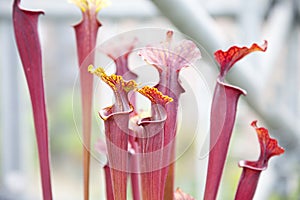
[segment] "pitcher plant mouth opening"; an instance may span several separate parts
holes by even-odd
[[[274,156],[282,155],[285,151],[282,147],[279,146],[277,140],[270,137],[269,132],[266,128],[257,126],[257,122],[256,120],[251,123],[251,125],[255,130],[257,134],[258,139],[260,146],[260,153],[259,157],[257,161],[239,161],[239,167],[243,168],[242,174],[240,178],[239,184],[235,196],[235,200],[249,200],[253,199],[257,186],[261,172],[267,169],[269,159]]]
[[[132,105],[130,103],[127,94],[131,91],[136,89],[137,88],[137,84],[134,80],[124,81],[122,76],[120,76],[113,74],[109,76],[105,73],[103,68],[100,67],[94,70],[92,65],[91,65],[87,68],[89,72],[96,75],[101,78],[103,82],[110,86],[114,93],[115,97],[115,104],[112,108],[112,112],[123,112],[127,110],[131,110]]]

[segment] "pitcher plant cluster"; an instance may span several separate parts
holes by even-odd
[[[159,72],[159,83],[153,87],[147,86],[141,87],[136,81],[137,75],[131,71],[128,65],[128,56],[133,52],[135,40],[125,44],[121,43],[113,48],[109,47],[103,50],[116,64],[116,73],[108,75],[102,67],[94,67],[95,59],[95,52],[98,30],[101,24],[97,18],[98,11],[110,4],[106,0],[71,0],[82,10],[82,20],[74,28],[76,39],[80,77],[82,112],[82,136],[84,144],[82,148],[83,187],[85,200],[89,200],[90,155],[92,116],[93,75],[108,85],[114,94],[114,104],[99,111],[99,117],[104,121],[105,137],[101,150],[107,155],[107,162],[103,168],[105,176],[106,196],[108,200],[126,200],[128,196],[127,184],[130,179],[132,187],[131,195],[134,200],[190,200],[195,199],[190,195],[185,193],[174,185],[175,169],[175,147],[177,124],[177,119],[180,96],[185,90],[179,79],[180,71],[184,68],[189,67],[196,61],[201,58],[201,53],[194,41],[184,40],[177,43],[173,41],[174,31],[167,31],[165,40],[158,44],[151,44],[139,50],[138,55],[148,64],[152,65]],[[267,50],[267,42],[261,45],[255,44],[249,47],[231,47],[226,51],[219,50],[214,53],[215,61],[219,64],[220,72],[217,78],[211,107],[210,126],[210,147],[204,196],[204,200],[213,200],[217,198],[218,191],[235,122],[239,97],[246,94],[245,90],[225,82],[226,76],[235,63],[252,52],[263,52]],[[26,10],[20,7],[20,0],[14,0],[13,7],[13,21],[16,43],[23,66],[31,98],[35,128],[41,176],[43,199],[48,200],[53,199],[52,195],[51,178],[49,159],[49,147],[47,117],[42,70],[42,53],[38,31],[38,16],[44,12]],[[284,153],[284,149],[279,146],[276,139],[271,138],[266,128],[258,126],[255,120],[251,124],[257,136],[260,147],[260,154],[257,161],[240,161],[239,166],[243,168],[235,196],[236,200],[249,200],[253,198],[261,172],[267,168],[268,162],[271,157]],[[137,101],[135,93],[139,93],[149,99],[151,106],[151,115],[145,118],[135,109]],[[100,98],[111,98],[104,96]]]

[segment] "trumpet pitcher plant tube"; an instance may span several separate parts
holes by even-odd
[[[106,0],[71,0],[71,2],[78,6],[82,12],[82,18],[81,22],[74,26],[76,38],[80,78],[81,93],[82,115],[82,124],[83,146],[83,165],[84,187],[84,199],[87,200],[89,199],[89,178],[90,174],[89,170],[90,166],[90,152],[89,152],[91,140],[91,127],[92,121],[91,117],[92,113],[91,107],[92,103],[93,81],[93,77],[86,70],[89,65],[94,63],[95,56],[93,51],[96,46],[97,36],[98,30],[101,24],[97,18],[98,12],[103,8],[109,5],[109,2]]]
[[[166,174],[164,174],[163,165],[164,155],[164,145],[163,141],[164,131],[164,125],[167,118],[167,114],[164,108],[166,104],[173,101],[173,99],[159,92],[157,88],[153,88],[146,86],[138,90],[138,92],[147,97],[151,102],[151,110],[152,114],[150,118],[144,118],[140,120],[138,124],[143,127],[143,135],[137,137],[137,143],[139,144],[140,150],[142,157],[140,165],[145,169],[141,169],[141,173],[142,191],[143,200],[153,200],[151,199],[164,200],[164,188],[166,181]]]
[[[50,172],[49,149],[49,145],[47,117],[45,101],[44,86],[42,72],[42,55],[40,42],[38,32],[38,19],[39,15],[44,13],[41,11],[31,11],[20,8],[20,0],[15,0],[13,4],[13,23],[16,42],[19,53],[25,74],[27,83],[29,90],[32,106],[36,136],[40,166],[41,177],[43,196],[43,200],[52,200],[52,192]]]
[[[112,181],[113,193],[115,199],[127,199],[127,193],[128,151],[128,136],[129,130],[128,126],[129,122],[129,114],[133,111],[133,107],[130,103],[128,97],[128,93],[136,88],[136,83],[132,80],[128,81],[124,81],[122,77],[114,74],[110,76],[106,75],[102,68],[93,69],[90,65],[89,70],[90,72],[100,77],[104,82],[110,86],[114,93],[115,97],[115,104],[109,107],[102,109],[99,114],[105,123],[105,132],[107,148],[108,163],[109,165],[111,176]]]
[[[177,117],[179,101],[180,96],[184,91],[179,79],[179,74],[181,70],[185,67],[187,67],[197,60],[201,58],[201,54],[199,49],[197,47],[192,41],[188,40],[181,40],[178,44],[174,44],[173,39],[173,31],[168,31],[166,34],[166,40],[160,44],[155,46],[149,46],[139,51],[139,55],[148,63],[155,67],[159,73],[159,83],[155,87],[164,94],[172,98],[173,102],[170,104],[166,104],[165,107],[168,117],[165,123],[164,128],[164,138],[163,140],[164,146],[171,145],[173,146],[168,154],[169,158],[164,159],[168,159],[171,165],[168,168],[168,166],[164,169],[164,173],[168,173],[168,177],[166,185],[165,199],[172,199],[174,190],[174,166],[173,161],[175,157],[175,140],[177,125]]]

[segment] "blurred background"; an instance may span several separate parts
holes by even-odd
[[[254,41],[261,45],[265,39],[269,44],[266,53],[253,53],[238,63],[229,75],[227,81],[243,88],[248,92],[247,97],[243,97],[239,103],[236,124],[231,142],[228,160],[217,199],[233,199],[241,171],[237,164],[241,160],[256,160],[260,151],[256,136],[249,124],[254,120],[259,120],[259,125],[267,127],[272,137],[276,137],[281,145],[286,149],[286,153],[282,156],[271,159],[268,170],[262,173],[255,197],[256,200],[269,199],[274,200],[285,199],[300,200],[300,103],[299,87],[300,83],[299,40],[300,0],[254,0],[250,1],[236,0],[126,0],[111,0],[112,5],[100,11],[99,18],[103,26],[99,29],[98,44],[121,33],[143,28],[159,28],[163,30],[171,29],[184,34],[200,44],[204,60],[199,70],[207,85],[201,97],[206,106],[210,103],[207,97],[211,97],[218,70],[217,66],[211,59],[217,49],[227,50],[231,45],[250,46]],[[22,0],[22,7],[45,10],[45,15],[39,18],[39,31],[43,53],[44,75],[51,153],[52,180],[54,199],[60,200],[83,199],[82,170],[81,158],[82,146],[79,130],[76,126],[76,117],[80,108],[78,81],[77,77],[78,69],[75,36],[72,26],[80,21],[81,13],[79,9],[65,0]],[[0,143],[0,200],[35,200],[42,199],[35,137],[29,95],[23,71],[15,44],[11,15],[12,0],[0,0]],[[194,109],[187,95],[181,98],[181,117],[177,144],[179,153],[176,166],[176,186],[198,199],[202,199],[205,182],[207,159],[206,154],[202,154],[201,138],[186,134],[198,122],[188,113]],[[96,158],[91,160],[91,199],[105,199],[102,165]],[[201,119],[206,123],[199,132],[208,133],[209,109],[208,105]],[[94,142],[97,138],[100,120],[95,115]],[[188,72],[182,74],[184,80],[188,80]],[[189,91],[195,92],[195,88]]]

